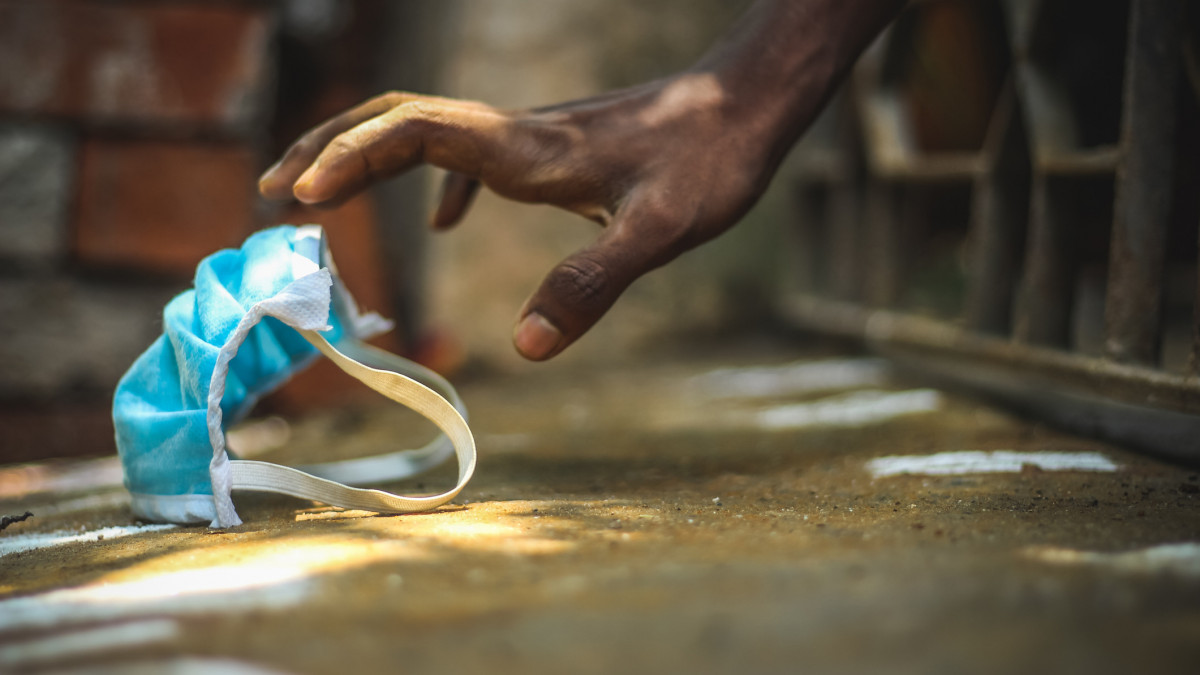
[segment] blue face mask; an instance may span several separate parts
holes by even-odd
[[[294,495],[339,506],[393,513],[429,510],[455,497],[473,473],[476,454],[463,407],[451,385],[430,370],[360,342],[391,326],[376,314],[362,315],[338,279],[320,227],[281,226],[253,234],[239,250],[222,250],[200,262],[192,289],[174,298],[163,311],[164,332],[124,375],[115,391],[113,412],[116,440],[135,514],[145,520],[187,523],[211,521],[213,528],[241,524],[230,495],[235,490],[254,490]],[[230,459],[225,447],[225,428],[247,414],[256,401],[323,354],[358,380],[424,415],[440,428],[443,435],[423,448],[376,457],[308,467],[303,471],[273,464]],[[343,483],[381,482],[410,476],[457,454],[460,478],[454,489],[440,495],[402,498],[382,491],[350,488]]]

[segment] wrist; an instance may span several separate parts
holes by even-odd
[[[904,0],[759,0],[734,27],[727,36],[700,59],[688,72],[713,77],[721,91],[726,116],[739,125],[769,138],[781,156],[811,123],[846,76],[861,53],[906,4]]]

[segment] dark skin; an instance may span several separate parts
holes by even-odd
[[[813,121],[863,50],[902,9],[905,0],[759,0],[722,40],[689,69],[663,79],[586,99],[530,110],[500,110],[482,103],[395,92],[380,95],[310,130],[260,179],[260,192],[269,199],[295,199],[311,205],[337,204],[377,182],[426,163],[448,170],[440,201],[432,221],[434,229],[446,230],[461,220],[481,184],[509,200],[554,205],[598,222],[604,229],[594,242],[557,265],[519,311],[513,345],[526,359],[545,360],[559,354],[592,327],[635,279],[731,228],[761,196],[788,150]]]

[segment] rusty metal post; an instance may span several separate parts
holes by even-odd
[[[1071,244],[1075,229],[1067,188],[1074,187],[1065,181],[1041,174],[1035,177],[1031,191],[1029,240],[1014,329],[1014,338],[1017,342],[1062,348],[1068,347],[1074,282],[1079,263]]]
[[[831,296],[846,301],[861,299],[863,286],[864,258],[862,211],[859,206],[860,192],[852,183],[843,183],[832,187],[829,196],[829,228],[826,241],[829,247],[828,280]]]
[[[805,293],[815,293],[821,290],[823,263],[827,256],[825,249],[825,236],[827,228],[827,209],[821,206],[822,201],[817,193],[828,192],[820,187],[810,185],[800,184],[793,191],[794,209],[795,217],[793,226],[790,230],[791,263],[789,267],[789,288]]]
[[[1011,83],[1001,97],[983,148],[986,167],[975,179],[970,229],[970,268],[968,272],[965,317],[968,329],[1005,336],[1009,330],[1021,245],[1024,239],[1026,219],[1028,215],[1029,159],[1020,116],[1017,110]]]
[[[1106,353],[1115,360],[1156,366],[1160,350],[1162,319],[1162,278],[1166,234],[1169,223],[1172,196],[1177,87],[1180,70],[1182,35],[1182,0],[1137,0],[1132,4],[1126,63],[1121,143],[1123,158],[1118,168],[1106,303]]]
[[[875,178],[869,182],[867,199],[865,231],[867,246],[865,253],[866,267],[863,271],[865,286],[863,295],[867,304],[878,307],[894,307],[900,298],[906,261],[905,251],[908,244],[904,235],[904,187],[886,180]]]
[[[1200,376],[1200,243],[1198,243],[1196,290],[1193,303],[1192,332],[1192,347],[1190,357],[1187,364],[1185,374],[1192,377]]]

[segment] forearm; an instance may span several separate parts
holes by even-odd
[[[713,76],[719,84],[726,104],[734,108],[734,117],[756,127],[776,145],[782,155],[808,127],[865,49],[905,6],[907,0],[758,0],[720,42],[708,51],[690,71]]]

